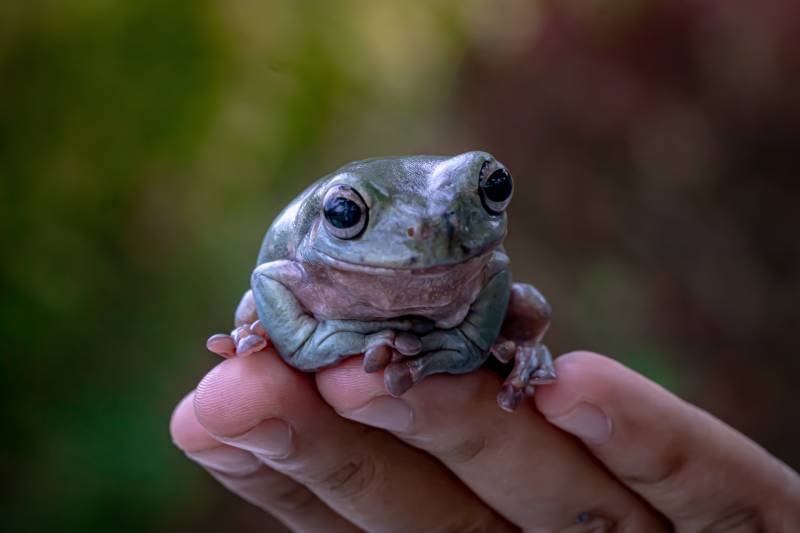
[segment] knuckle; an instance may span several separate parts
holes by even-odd
[[[359,454],[351,457],[319,475],[311,482],[316,486],[322,489],[336,494],[340,497],[348,499],[357,499],[363,495],[377,488],[385,478],[384,468],[376,458],[368,454]]]
[[[748,507],[744,507],[728,511],[717,516],[710,522],[698,529],[691,528],[691,530],[697,530],[704,533],[743,532],[760,532],[766,530],[761,514],[753,508]],[[685,530],[690,530],[690,527]]]
[[[509,524],[492,513],[488,512],[476,519],[473,518],[460,522],[449,524],[438,530],[437,533],[502,533],[514,531],[520,531]]]
[[[436,455],[444,462],[461,464],[470,462],[474,460],[488,448],[489,440],[486,435],[480,435],[465,438],[450,446],[437,451]]]
[[[660,486],[671,485],[673,481],[681,477],[683,472],[686,470],[689,460],[688,456],[682,453],[673,453],[665,455],[661,458],[658,464],[654,464],[652,468],[644,472],[630,473],[625,473],[621,476],[626,483],[638,486]]]
[[[310,507],[316,500],[316,496],[308,489],[304,486],[297,483],[291,482],[276,490],[270,495],[269,500],[270,506],[278,510],[293,513],[301,512]]]

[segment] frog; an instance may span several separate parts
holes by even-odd
[[[224,357],[244,357],[272,346],[287,364],[304,372],[316,372],[363,353],[362,370],[371,373],[382,371],[386,393],[399,397],[427,377],[436,374],[465,374],[479,369],[491,356],[511,368],[497,394],[498,405],[511,412],[540,385],[552,384],[557,378],[551,353],[542,341],[551,321],[552,307],[533,285],[512,281],[510,261],[503,244],[508,228],[507,209],[514,193],[514,181],[507,167],[486,151],[472,151],[453,156],[422,155],[375,158],[352,162],[313,183],[282,210],[266,232],[249,285],[236,310],[233,332],[209,337],[206,347]]]

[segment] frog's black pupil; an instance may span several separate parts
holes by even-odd
[[[324,215],[333,226],[340,229],[345,229],[355,226],[359,221],[362,215],[361,210],[357,204],[351,200],[343,197],[335,197],[326,201],[324,208]]]
[[[498,169],[493,172],[485,181],[482,187],[484,193],[487,198],[494,202],[502,202],[509,198],[512,192],[512,179],[509,173],[504,169]]]

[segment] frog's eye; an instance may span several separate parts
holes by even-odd
[[[505,168],[501,167],[495,162],[491,162],[484,165],[482,169],[479,184],[480,197],[485,208],[492,214],[500,214],[506,209],[511,199],[513,192],[513,181],[511,175]]]
[[[368,212],[365,202],[356,190],[348,186],[342,185],[333,186],[326,194],[323,203],[323,215],[325,226],[328,232],[338,238],[345,239],[351,239],[357,237],[366,227]]]

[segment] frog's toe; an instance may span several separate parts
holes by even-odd
[[[542,385],[554,383],[557,379],[557,376],[555,372],[554,368],[550,367],[543,367],[538,369],[532,376],[529,382],[532,385]]]
[[[393,396],[398,397],[402,395],[414,385],[415,380],[410,366],[402,362],[393,363],[386,367],[384,374],[384,382],[387,392]]]
[[[255,320],[249,327],[250,332],[254,334],[262,337],[267,338],[267,334],[260,320]]]
[[[236,349],[236,354],[243,357],[262,350],[266,347],[267,343],[263,337],[254,334],[243,338],[238,343]]]
[[[508,412],[516,410],[524,397],[533,395],[535,388],[533,383],[512,374],[504,383],[497,395],[497,401],[500,407]]]
[[[209,350],[223,357],[228,358],[235,356],[246,356],[264,349],[268,343],[268,337],[260,321],[257,320],[250,325],[242,325],[233,330],[230,335],[222,334],[217,334],[210,337],[207,341],[206,345]]]
[[[394,340],[394,348],[403,355],[410,356],[419,354],[423,348],[422,342],[418,336],[407,332],[399,332]]]
[[[557,375],[555,369],[552,356],[548,348],[543,344],[539,343],[537,346],[538,365],[528,382],[535,385],[542,385],[554,383],[557,379]]]
[[[423,350],[423,344],[419,337],[411,333],[387,329],[365,337],[365,344],[363,368],[367,372],[375,372],[385,367],[389,364],[403,360],[407,356],[417,355]]]
[[[497,401],[500,407],[505,410],[511,412],[517,409],[522,400],[525,395],[525,391],[510,384],[505,384],[498,393],[497,397]]]
[[[267,344],[266,334],[258,321],[252,324],[239,326],[232,332],[231,336],[236,345],[236,350],[235,352],[237,356],[247,356],[251,354],[264,349]]]
[[[489,352],[502,363],[507,363],[514,357],[517,347],[515,342],[511,340],[504,340],[493,345]]]
[[[376,372],[386,367],[393,360],[393,351],[388,345],[379,345],[368,348],[365,353],[363,363],[363,368],[365,372],[370,373]]]
[[[236,352],[236,345],[230,335],[224,334],[216,334],[209,337],[206,343],[206,346],[208,350],[221,356],[227,358],[234,356]]]

